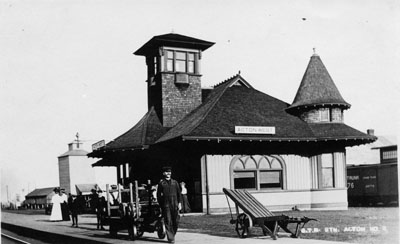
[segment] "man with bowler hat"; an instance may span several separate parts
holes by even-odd
[[[164,178],[159,182],[157,190],[157,199],[160,206],[162,210],[162,214],[164,219],[164,222],[166,229],[167,238],[170,243],[174,243],[175,239],[175,235],[178,229],[179,216],[179,212],[181,209],[181,191],[179,183],[175,180],[171,178],[172,170],[171,166],[164,166],[163,169],[163,174]]]

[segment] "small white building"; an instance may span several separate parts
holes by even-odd
[[[98,167],[94,168],[92,165],[95,161],[92,159],[87,157],[88,152],[83,149],[83,143],[78,140],[76,140],[68,144],[68,151],[64,153],[58,157],[59,172],[59,176],[60,188],[64,188],[66,192],[75,195],[79,192],[79,187],[90,185],[95,186],[99,185],[100,188],[105,189],[106,184],[116,184],[116,175],[114,167]]]

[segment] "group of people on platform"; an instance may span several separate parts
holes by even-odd
[[[82,212],[84,208],[85,204],[85,200],[81,194],[76,196],[71,194],[70,193],[68,197],[64,189],[58,187],[53,190],[55,193],[52,198],[52,208],[50,217],[50,221],[69,221],[72,219],[73,224],[71,225],[74,227],[78,227],[78,214]],[[71,214],[71,218],[70,217]]]
[[[178,227],[180,217],[179,213],[187,213],[191,211],[187,196],[187,191],[185,182],[178,183],[177,181],[171,178],[172,171],[171,167],[163,167],[163,177],[155,188],[155,195],[161,209],[166,231],[167,238],[170,243],[174,243]],[[65,189],[55,188],[54,190],[55,194],[52,198],[52,209],[50,217],[50,221],[69,221],[70,219],[69,214],[72,218],[72,227],[78,227],[78,214],[82,213],[86,203],[82,195],[75,196],[70,194],[68,198],[65,192]],[[92,189],[92,193],[90,196],[90,207],[97,217],[97,229],[104,230],[104,219],[107,213],[107,202],[101,190]]]

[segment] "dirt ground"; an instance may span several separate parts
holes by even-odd
[[[305,216],[318,219],[318,221],[311,221],[303,228],[300,238],[305,239],[314,239],[349,242],[356,243],[377,243],[381,244],[388,243],[399,243],[399,211],[398,207],[380,207],[378,208],[350,208],[345,211],[301,211],[277,212],[274,214],[285,214],[290,216],[299,217]],[[225,214],[222,215],[185,216],[181,218],[180,227],[191,231],[207,233],[211,235],[230,236],[236,236],[235,226],[229,223],[231,216]],[[260,227],[253,227],[249,237],[263,234]]]

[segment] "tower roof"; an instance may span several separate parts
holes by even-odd
[[[173,33],[155,36],[141,47],[133,54],[138,55],[146,56],[156,51],[158,52],[158,48],[162,46],[177,47],[195,49],[203,51],[215,44],[215,43],[202,40],[191,37]]]
[[[299,87],[293,103],[289,106],[288,110],[293,110],[294,108],[298,108],[307,106],[322,105],[333,105],[342,106],[347,110],[351,105],[344,100],[341,95],[328,72],[321,59],[317,54],[311,55],[311,57],[308,65]]]

